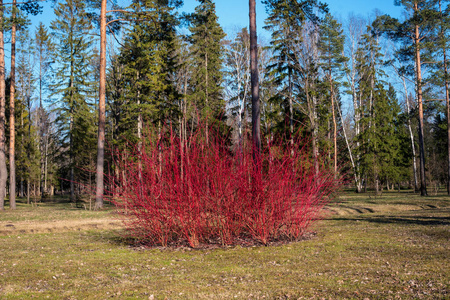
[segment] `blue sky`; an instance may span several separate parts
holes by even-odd
[[[401,8],[394,6],[394,0],[378,0],[374,1],[368,0],[325,0],[329,7],[332,14],[340,18],[345,18],[350,13],[359,14],[363,16],[367,16],[372,13],[375,9],[379,9],[383,13],[387,13],[395,17],[399,17],[401,12]],[[219,17],[219,21],[226,32],[232,32],[237,27],[241,28],[248,26],[248,0],[216,0],[216,10]],[[54,18],[53,9],[49,3],[45,3],[44,12],[36,17],[32,17],[32,29],[41,21],[49,27],[50,21]],[[264,6],[261,1],[257,1],[257,25],[259,29],[259,33],[268,36],[262,29],[266,15]],[[184,5],[180,11],[193,12],[196,5],[198,5],[198,1],[194,0],[184,0]],[[124,0],[118,0],[125,5],[132,1]]]
[[[399,17],[401,13],[402,9],[394,5],[394,0],[378,0],[374,1],[368,0],[323,0],[329,5],[330,11],[335,17],[344,18],[350,13],[359,14],[363,16],[367,16],[372,13],[377,9],[383,13],[387,13],[394,17]],[[248,0],[216,0],[216,10],[219,17],[219,21],[226,32],[229,32],[236,28],[248,27]],[[266,16],[264,5],[259,1],[257,1],[257,25],[259,29],[259,33],[265,35],[270,35],[262,30]],[[198,1],[194,0],[184,0],[184,4],[182,11],[190,12],[194,11],[195,6],[198,5]]]

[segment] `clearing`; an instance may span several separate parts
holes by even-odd
[[[105,299],[109,298],[132,299],[327,299],[347,298],[362,299],[450,299],[450,196],[439,195],[422,198],[408,191],[383,193],[382,198],[367,194],[342,193],[340,203],[327,205],[324,220],[317,222],[310,230],[316,233],[310,239],[280,246],[193,250],[189,248],[167,249],[158,248],[148,249],[129,246],[120,238],[121,224],[112,209],[98,212],[74,208],[66,203],[45,203],[31,207],[20,202],[16,211],[0,212],[0,299],[48,298],[53,299]]]

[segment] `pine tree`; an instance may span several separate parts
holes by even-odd
[[[211,118],[220,116],[224,111],[224,104],[222,92],[223,73],[222,68],[223,59],[222,54],[224,53],[221,41],[226,36],[218,22],[218,18],[215,11],[215,5],[212,0],[198,0],[200,4],[195,8],[195,12],[189,16],[190,25],[189,29],[191,33],[189,40],[191,44],[191,52],[193,56],[194,72],[189,83],[191,88],[190,97],[195,104],[200,113],[200,117],[205,119],[206,137],[208,142],[208,129]]]
[[[435,68],[430,77],[434,84],[443,88],[446,105],[447,126],[448,130],[446,139],[447,141],[447,149],[444,150],[447,154],[446,160],[447,164],[447,192],[450,196],[450,94],[449,90],[450,86],[450,79],[448,67],[449,62],[448,59],[448,49],[450,42],[450,5],[448,1],[438,0],[439,20],[436,30],[436,37],[437,43],[434,43],[430,50],[434,56],[436,64],[434,64]],[[447,2],[447,8],[442,6]]]
[[[359,135],[356,137],[359,145],[357,152],[360,153],[358,164],[360,167],[361,176],[366,178],[365,183],[367,183],[367,175],[378,184],[378,169],[370,168],[370,163],[374,158],[370,151],[371,145],[368,144],[370,136],[375,133],[374,120],[375,112],[374,108],[376,99],[376,95],[382,96],[385,91],[380,80],[384,73],[381,67],[382,62],[381,60],[382,56],[380,52],[380,47],[377,40],[370,33],[372,28],[367,26],[367,32],[363,35],[358,47],[356,54],[356,69],[358,73],[359,81],[356,90],[360,102],[358,106],[360,110],[358,113],[361,117],[359,125],[360,129]]]
[[[80,0],[67,0],[63,3],[59,3],[55,9],[57,19],[51,23],[51,28],[55,37],[57,42],[55,59],[56,63],[55,82],[50,86],[53,91],[53,96],[58,96],[58,100],[54,103],[57,114],[56,120],[61,134],[61,151],[64,156],[69,156],[64,160],[69,162],[66,166],[69,172],[70,189],[71,201],[74,201],[75,193],[75,154],[83,149],[85,151],[93,151],[89,143],[83,143],[83,138],[75,143],[76,136],[82,135],[84,129],[76,126],[80,124],[79,120],[86,120],[86,113],[93,113],[88,105],[92,98],[91,78],[93,72],[91,64],[90,53],[92,49],[92,39],[90,35],[92,27],[85,9],[85,3]],[[87,123],[92,126],[95,123]]]
[[[427,46],[427,43],[431,42],[433,38],[432,34],[439,23],[440,12],[435,8],[439,0],[396,0],[394,4],[403,6],[410,15],[410,17],[402,22],[387,15],[381,16],[376,19],[374,23],[375,29],[387,35],[394,40],[401,42],[405,46],[402,50],[404,61],[414,60],[415,77],[417,96],[419,127],[418,126],[419,135],[421,187],[420,188],[422,197],[427,195],[426,179],[424,129],[423,79],[422,68],[423,61],[422,57],[424,50]]]
[[[41,22],[37,27],[35,33],[36,53],[38,64],[39,74],[37,79],[39,88],[39,97],[38,118],[40,150],[41,158],[41,180],[40,189],[42,194],[48,193],[47,185],[48,155],[50,133],[49,114],[44,107],[44,94],[48,89],[50,78],[49,73],[55,48],[52,38],[44,24]]]
[[[98,114],[98,127],[97,152],[96,175],[96,186],[95,209],[99,209],[103,208],[104,180],[104,161],[105,143],[106,109],[106,26],[107,16],[106,18],[107,0],[101,0],[100,19],[100,53],[99,76],[99,91]]]
[[[27,202],[30,203],[30,188],[32,184],[36,185],[35,179],[36,175],[35,170],[39,167],[39,163],[36,163],[36,159],[39,158],[39,150],[34,146],[38,146],[35,136],[36,131],[32,119],[32,107],[34,100],[34,96],[36,79],[34,75],[33,64],[33,57],[35,54],[34,41],[29,35],[28,30],[21,30],[17,37],[18,46],[17,61],[17,78],[16,91],[17,97],[15,100],[15,118],[16,122],[15,126],[17,129],[15,143],[15,150],[17,158],[16,164],[18,169],[17,176],[20,180],[19,187],[19,195],[24,196],[24,183],[27,182]]]
[[[264,1],[269,10],[269,14],[265,28],[272,31],[272,36],[271,47],[274,53],[272,65],[269,66],[269,71],[274,77],[276,85],[280,86],[279,94],[278,96],[282,112],[287,119],[284,120],[284,126],[288,125],[291,147],[293,143],[294,125],[294,83],[299,80],[300,74],[300,67],[298,64],[298,60],[294,52],[296,45],[300,44],[302,39],[301,35],[304,17],[292,1],[286,0],[282,1]]]
[[[126,36],[125,41],[118,59],[118,65],[123,67],[123,95],[117,99],[128,104],[126,108],[121,111],[120,124],[116,124],[121,128],[121,134],[130,142],[141,141],[144,123],[157,125],[160,129],[164,123],[173,121],[178,119],[178,110],[177,103],[179,96],[171,79],[177,68],[174,43],[176,36],[175,29],[177,22],[174,13],[174,7],[168,2],[162,1],[142,1],[134,4],[134,14],[142,19],[133,24]]]
[[[5,95],[6,91],[5,80],[5,64],[4,41],[4,25],[5,21],[3,1],[0,0],[0,210],[4,210],[4,201],[6,188],[7,178],[8,177],[6,163],[6,144],[5,128],[6,124],[5,119],[5,108],[6,102]]]
[[[397,128],[400,109],[395,96],[395,91],[391,85],[387,91],[381,82],[376,82],[375,87],[372,91],[373,95],[373,106],[364,119],[363,124],[367,129],[363,131],[359,137],[363,150],[364,154],[362,158],[361,166],[367,180],[374,182],[377,194],[381,184],[399,180],[399,162],[401,162],[400,153],[400,146],[405,144],[400,141],[406,139],[401,137]]]
[[[305,46],[303,36],[306,31],[316,32],[316,27],[320,20],[319,14],[327,12],[327,8],[325,4],[315,0],[296,1],[286,0],[266,0],[264,2],[269,13],[265,28],[272,31],[272,37],[271,46],[273,53],[273,59],[272,64],[267,68],[275,80],[274,84],[280,87],[278,93],[273,100],[279,104],[285,118],[282,122],[282,126],[288,126],[288,130],[285,130],[290,137],[290,144],[293,145],[294,125],[294,117],[300,119],[303,117],[295,116],[298,110],[293,106],[304,96],[309,97],[310,93],[315,91],[307,91],[304,89],[308,83],[303,82],[302,77],[307,69],[311,72],[315,67],[315,63],[301,66],[299,62],[302,58],[302,54],[300,53]],[[306,28],[306,20],[311,23],[313,29]],[[309,115],[310,119],[315,113],[310,110],[308,113],[313,113]],[[310,58],[303,58],[303,61],[308,61]],[[318,133],[313,128],[313,134]],[[312,151],[317,154],[317,148]],[[315,44],[316,39],[310,41]],[[312,122],[311,126],[316,126]],[[315,148],[315,140],[313,143]]]
[[[331,107],[333,126],[333,138],[334,160],[334,170],[337,174],[337,131],[336,110],[335,110],[337,95],[338,95],[337,88],[339,84],[339,80],[342,79],[343,65],[348,59],[343,55],[343,51],[345,38],[340,24],[328,13],[321,24],[320,29],[319,50],[320,48],[321,53],[320,57],[321,61],[320,65],[328,78],[327,83],[328,84]]]
[[[10,68],[11,66],[10,77],[10,102],[9,121],[10,133],[9,140],[10,138],[9,154],[10,174],[9,178],[10,188],[9,194],[10,208],[15,210],[16,206],[16,174],[15,151],[15,135],[16,137],[15,128],[15,82],[16,48],[16,23],[17,7],[16,0],[13,0],[12,6],[11,27],[11,61]]]

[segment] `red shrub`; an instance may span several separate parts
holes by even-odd
[[[144,145],[129,152],[116,155],[116,165],[124,175],[119,178],[109,178],[116,183],[112,197],[119,210],[125,215],[125,221],[131,236],[151,245],[165,245],[187,241],[192,247],[218,240],[223,244],[233,244],[237,237],[251,238],[264,244],[277,239],[289,239],[294,240],[300,237],[311,222],[317,218],[319,212],[330,196],[340,185],[332,173],[324,167],[317,173],[307,151],[299,148],[287,149],[280,147],[268,147],[262,154],[262,165],[254,169],[252,162],[251,151],[243,149],[243,153],[232,154],[223,140],[216,137],[210,137],[209,143],[198,133],[183,143],[169,131],[165,138],[157,141],[149,137]]]

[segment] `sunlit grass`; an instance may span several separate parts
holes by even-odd
[[[20,205],[17,211],[0,213],[0,227],[26,222],[28,216],[34,223],[47,224],[50,229],[57,222],[78,223],[78,227],[44,233],[14,230],[0,234],[0,299],[25,299],[34,297],[56,299],[105,299],[111,297],[126,299],[295,299],[299,298],[414,299],[444,299],[450,297],[450,197],[441,195],[424,198],[404,193],[384,193],[382,198],[347,193],[340,196],[340,204],[330,204],[327,218],[315,224],[312,229],[315,233],[310,239],[282,246],[193,250],[188,248],[168,249],[148,249],[131,247],[120,238],[120,230],[111,211],[93,212],[71,208],[69,204],[47,204],[37,208]],[[96,228],[86,226],[94,220],[106,221]]]

